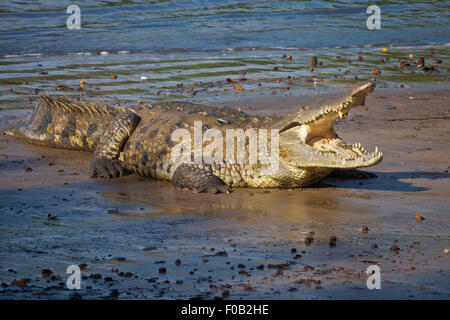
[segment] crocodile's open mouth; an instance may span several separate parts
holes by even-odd
[[[378,151],[378,147],[372,152],[367,152],[360,143],[347,144],[337,135],[334,129],[334,124],[336,120],[345,118],[352,108],[365,105],[365,96],[372,91],[374,87],[374,83],[367,83],[354,90],[348,97],[339,103],[323,107],[316,109],[306,106],[301,109],[293,119],[280,128],[280,132],[284,134],[284,139],[287,143],[282,142],[281,151],[289,149],[296,150],[292,143],[300,144],[303,155],[307,149],[307,156],[297,160],[300,167],[305,161],[308,166],[314,165],[321,166],[351,168],[364,167],[374,165],[382,160],[382,153]],[[295,154],[288,152],[284,154],[289,158],[295,159]],[[288,161],[292,163],[296,161]]]
[[[359,142],[351,144],[345,143],[336,133],[334,129],[334,124],[337,118],[345,118],[349,110],[342,110],[338,111],[330,111],[329,113],[323,114],[320,118],[313,122],[300,125],[296,130],[297,131],[301,142],[310,147],[315,151],[324,154],[324,155],[335,156],[347,161],[356,161],[356,162],[373,164],[374,161],[378,162],[382,157],[382,153],[380,153],[377,146],[373,152],[368,152]]]

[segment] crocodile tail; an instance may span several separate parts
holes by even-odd
[[[35,107],[31,115],[21,122],[17,127],[12,130],[6,131],[5,133],[24,140],[30,143],[52,147],[88,151],[94,151],[98,140],[104,131],[111,119],[121,112],[125,112],[125,109],[108,105],[103,105],[97,102],[85,103],[73,103],[64,99],[54,99],[46,93],[40,97],[40,102]]]

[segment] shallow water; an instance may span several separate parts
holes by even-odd
[[[101,50],[139,50],[168,52],[173,51],[222,51],[228,48],[238,49],[279,47],[308,48],[327,48],[369,45],[420,45],[432,43],[448,43],[450,30],[448,23],[450,5],[449,1],[376,1],[381,10],[382,28],[379,32],[366,29],[366,11],[368,4],[360,1],[292,1],[210,1],[201,0],[189,1],[78,1],[81,12],[81,29],[72,31],[65,28],[67,16],[66,8],[74,3],[70,1],[54,1],[2,1],[0,8],[0,28],[2,32],[2,54],[45,53],[62,53]]]
[[[0,3],[0,108],[30,108],[43,92],[129,104],[138,101],[149,101],[173,99],[204,101],[219,100],[224,96],[270,95],[315,94],[317,88],[339,87],[344,83],[375,78],[385,85],[448,82],[449,52],[448,1],[421,1],[417,2],[387,1],[378,2],[381,8],[382,26],[381,30],[368,30],[366,26],[366,7],[357,1],[287,1],[280,3],[272,1],[236,2],[191,1],[187,3],[174,1],[78,2],[81,9],[81,30],[68,30],[66,25],[68,1],[7,1]],[[427,65],[436,68],[431,73],[413,67],[418,57],[424,57]],[[319,65],[311,72],[311,59],[314,55],[319,57]],[[67,85],[74,91],[55,91],[57,85]],[[410,67],[395,69],[403,59],[410,63]],[[80,80],[85,80],[90,86],[78,91]],[[360,54],[364,61],[357,61]]]

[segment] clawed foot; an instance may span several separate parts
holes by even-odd
[[[124,170],[120,161],[115,159],[97,158],[92,160],[89,170],[89,174],[92,179],[96,177],[101,178],[105,178],[109,179],[123,176]]]
[[[193,191],[200,193],[210,193],[214,194],[223,193],[229,193],[232,191],[230,187],[225,183],[217,177],[213,175],[213,176],[209,177],[206,179],[199,185],[197,189],[193,189]]]
[[[195,192],[202,193],[210,193],[214,194],[221,193],[229,193],[233,190],[224,182],[219,178],[208,171],[201,169],[197,167],[183,164],[178,167],[175,171],[172,178],[172,182],[176,188],[180,189],[187,188]]]

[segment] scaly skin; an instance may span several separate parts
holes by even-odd
[[[108,178],[122,176],[124,168],[143,176],[161,180],[171,180],[177,188],[186,188],[199,192],[229,192],[231,187],[277,187],[282,188],[305,187],[316,183],[328,175],[335,169],[349,169],[374,165],[382,159],[381,153],[366,153],[360,144],[346,145],[334,132],[333,125],[335,118],[342,118],[350,109],[364,104],[365,96],[373,90],[375,84],[367,83],[356,88],[352,93],[339,103],[317,109],[304,106],[297,113],[281,118],[251,118],[239,109],[210,107],[180,102],[168,102],[153,106],[142,106],[134,109],[108,106],[99,103],[77,104],[64,100],[55,100],[46,95],[42,96],[39,104],[28,119],[23,122],[18,128],[7,133],[32,143],[59,148],[89,151],[93,152],[90,170],[91,176]],[[274,172],[269,170],[270,164],[242,164],[228,163],[225,159],[223,164],[183,164],[171,161],[171,150],[179,141],[172,141],[171,137],[174,130],[182,128],[193,132],[194,121],[202,121],[203,129],[212,128],[219,129],[225,139],[227,129],[279,129],[279,140],[280,158],[278,170]],[[210,142],[203,142],[203,147],[207,146]],[[248,152],[248,140],[245,148]]]

